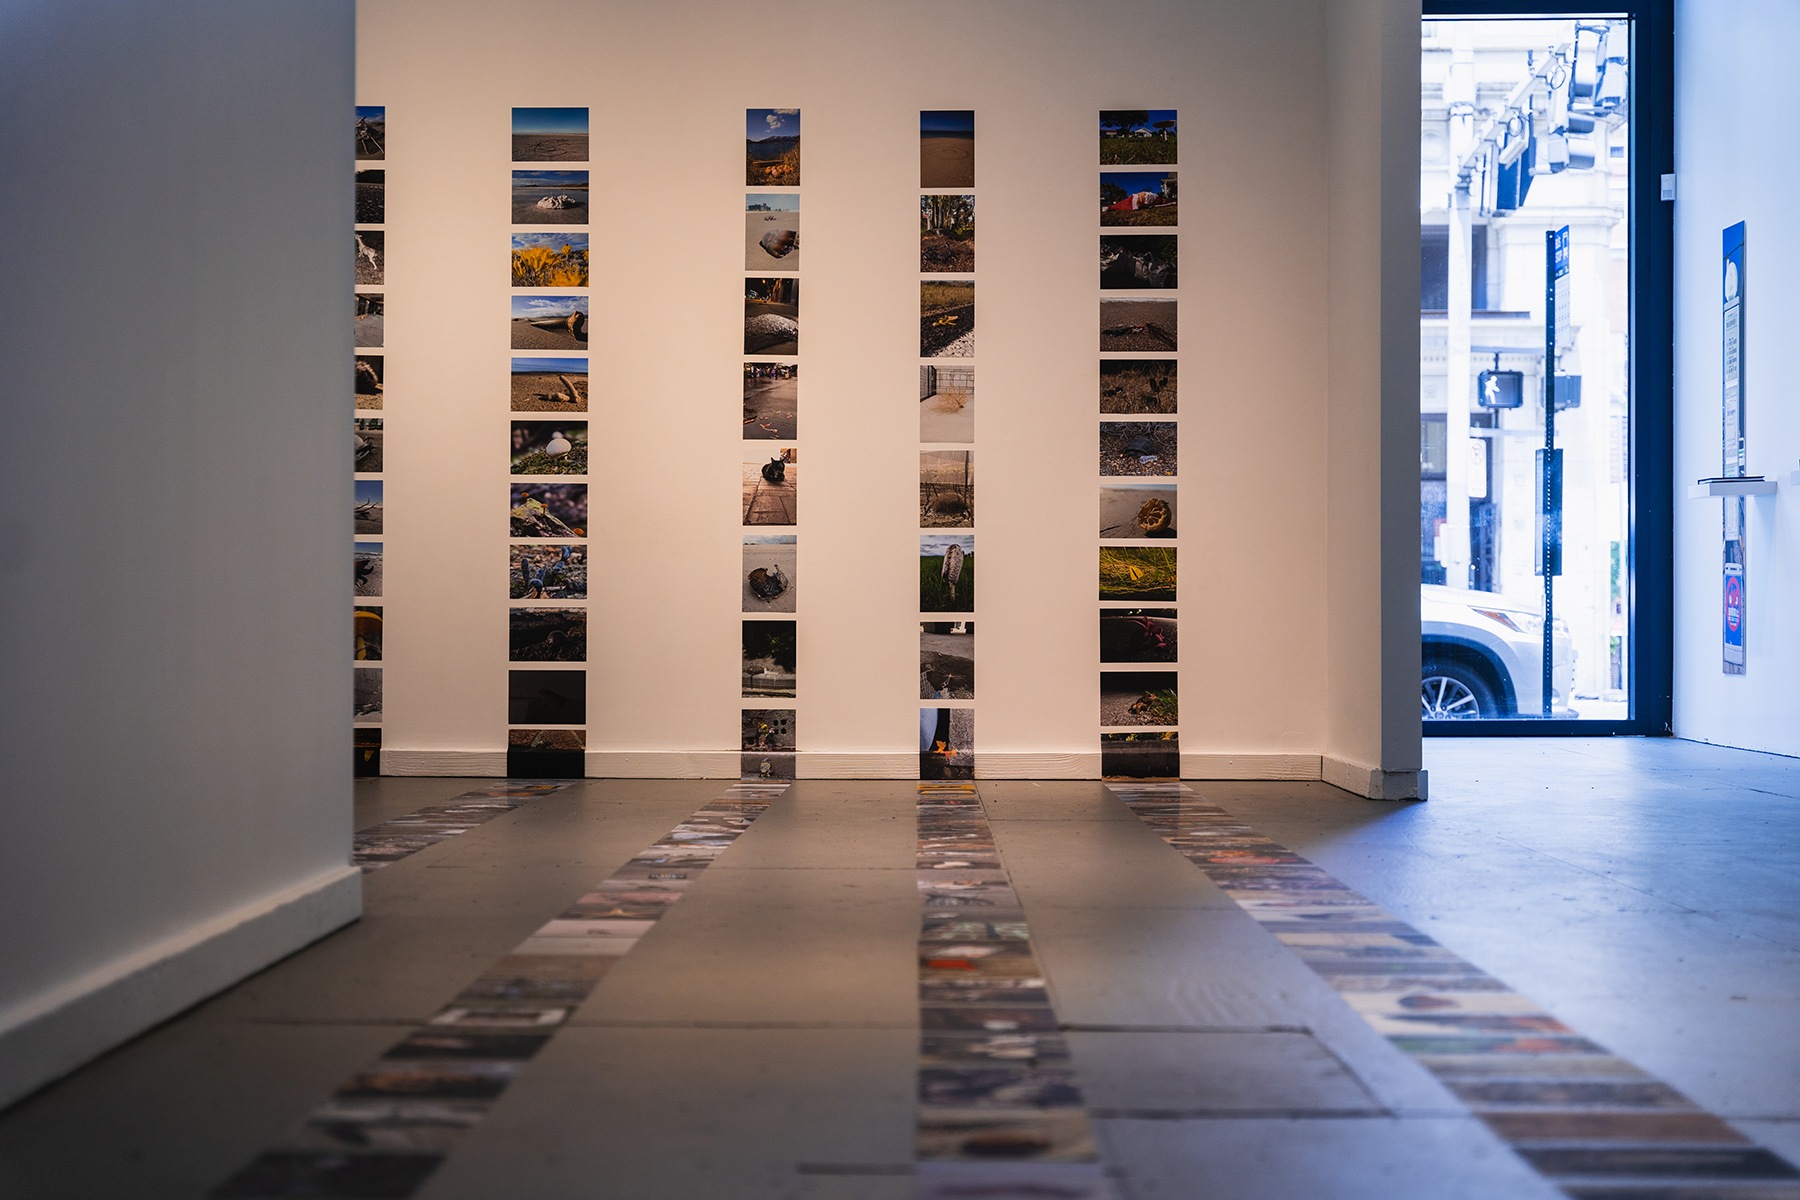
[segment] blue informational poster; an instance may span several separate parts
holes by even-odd
[[[1747,472],[1743,378],[1743,339],[1745,267],[1745,224],[1740,222],[1723,230],[1722,247],[1722,476],[1744,476]],[[1725,674],[1744,674],[1746,669],[1745,634],[1746,624],[1746,498],[1727,497],[1723,504],[1722,665]]]

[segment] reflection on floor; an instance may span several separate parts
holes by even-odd
[[[1246,856],[1198,868],[1101,783],[977,782],[979,801],[1012,900],[1047,991],[1109,1183],[1121,1197],[1529,1198],[1561,1195],[1756,1200],[1800,1195],[1778,1159],[1747,1155],[1732,1130],[1792,1161],[1800,1142],[1800,762],[1663,740],[1509,741],[1428,742],[1432,802],[1374,805],[1316,783],[1193,784],[1192,810]],[[914,880],[928,862],[959,862],[955,823],[922,822],[916,783],[799,781],[774,801],[579,1003],[416,1192],[422,1200],[472,1197],[913,1197],[924,1095],[965,1099],[983,1080],[933,1075],[921,1054],[921,1017],[952,977],[925,958],[935,908]],[[587,781],[523,805],[366,876],[367,917],[0,1114],[0,1193],[10,1198],[201,1196],[270,1147],[344,1081],[448,1006],[485,970],[727,786],[706,781]],[[1585,1090],[1544,1092],[1548,1075],[1435,1073],[1361,1014],[1333,984],[1393,956],[1391,939],[1532,1000],[1573,1032],[1529,1031],[1606,1046],[1620,1070]],[[1383,911],[1366,963],[1344,944],[1290,948],[1232,894],[1290,850],[1318,895],[1358,894]],[[370,780],[358,784],[363,826],[461,796],[466,781]],[[1585,1159],[1540,1154],[1520,1131],[1577,1107]],[[1622,1058],[1713,1115],[1627,1103],[1608,1080],[1641,1083]],[[1155,785],[1118,785],[1153,818]],[[1531,1054],[1534,1070],[1564,1068],[1577,1054]],[[982,930],[1002,941],[1016,926],[993,918]],[[1665,1186],[1679,1162],[1700,1176]],[[958,923],[956,946],[984,945]],[[1448,1055],[1470,1070],[1488,1055]],[[1655,1184],[1633,1174],[1654,1158]],[[1711,1182],[1731,1161],[1735,1182]]]

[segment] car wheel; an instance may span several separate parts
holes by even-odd
[[[1490,683],[1477,671],[1455,661],[1427,661],[1424,665],[1421,684],[1422,720],[1486,719],[1500,716],[1500,708]]]

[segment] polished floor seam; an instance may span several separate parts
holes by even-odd
[[[1669,1086],[1589,1040],[1513,990],[1304,859],[1178,782],[1107,784],[1134,813],[1338,993],[1373,1029],[1431,1073],[1537,1173],[1577,1200],[1800,1200],[1800,1171]]]
[[[524,805],[528,800],[567,789],[570,783],[543,783],[503,782],[466,792],[444,803],[424,807],[355,832],[353,836],[352,864],[367,874],[398,861],[449,838],[471,830]]]
[[[929,782],[918,784],[916,866],[922,913],[918,950],[920,1037],[915,1155],[916,1198],[1041,1196],[1078,1200],[1116,1200],[1118,1194],[1101,1159],[1074,1066],[1032,946],[1024,912],[998,851],[987,815],[973,783]]]
[[[325,1197],[403,1200],[424,1184],[457,1142],[479,1124],[515,1077],[621,958],[645,936],[703,870],[714,862],[789,785],[742,782],[703,806],[530,936],[472,982],[432,1018],[338,1087],[332,1098],[312,1111],[282,1144],[261,1154],[209,1194],[219,1200],[258,1200],[277,1197]]]

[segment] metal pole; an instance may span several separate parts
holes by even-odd
[[[1541,660],[1541,716],[1552,716],[1553,662],[1554,544],[1560,532],[1554,527],[1555,455],[1555,399],[1557,313],[1556,308],[1557,230],[1548,230],[1545,235],[1546,288],[1545,349],[1543,379],[1545,441],[1544,445],[1540,503],[1542,533],[1540,551],[1543,576],[1544,601]]]

